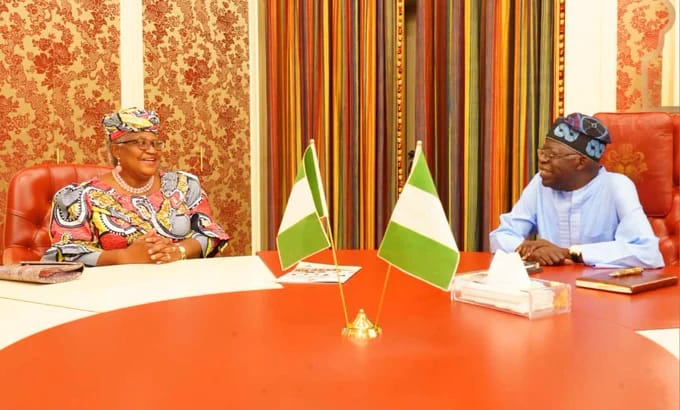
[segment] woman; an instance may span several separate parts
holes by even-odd
[[[183,259],[213,256],[226,247],[229,237],[219,225],[212,220],[210,206],[196,176],[182,171],[170,172],[159,171],[159,162],[166,142],[158,137],[159,118],[154,111],[130,108],[105,116],[102,122],[107,135],[107,146],[114,168],[111,172],[80,184],[73,184],[60,189],[54,197],[50,227],[52,247],[46,251],[43,260],[79,261],[88,266],[96,266],[131,263],[165,263]]]

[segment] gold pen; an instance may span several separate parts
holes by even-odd
[[[642,273],[643,272],[643,268],[639,267],[635,267],[631,268],[623,269],[610,273],[609,276],[612,277],[619,277],[633,275],[638,275]]]

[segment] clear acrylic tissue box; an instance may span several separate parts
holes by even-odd
[[[532,319],[571,312],[571,288],[570,284],[553,281],[536,279],[531,278],[530,287],[526,289],[518,289],[489,284],[487,280],[487,272],[472,272],[465,274],[457,274],[454,279],[451,290],[451,296],[452,300],[486,307],[526,317]]]

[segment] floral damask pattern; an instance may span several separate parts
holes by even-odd
[[[181,2],[167,2],[163,0],[144,1],[145,85],[146,107],[155,109],[161,117],[161,130],[170,142],[164,165],[167,169],[179,169],[191,172],[199,176],[203,187],[209,195],[214,217],[233,238],[224,254],[246,254],[251,252],[250,164],[249,125],[248,0],[189,0]]]
[[[634,151],[632,144],[622,144],[612,149],[607,150],[602,161],[605,168],[609,171],[620,173],[626,175],[633,180],[636,184],[644,182],[644,174],[648,169],[646,162],[644,153],[638,151]]]
[[[111,111],[120,99],[119,61],[119,3],[112,0],[83,0],[76,2],[49,0],[14,0],[0,2],[0,115],[3,125],[0,130],[0,223],[5,219],[6,195],[8,183],[12,175],[22,167],[52,161],[91,163],[107,163],[101,127],[101,113]]]
[[[661,106],[662,64],[662,50],[664,36],[673,24],[673,12],[672,5],[666,0],[618,0],[617,77],[617,111],[631,111],[657,107]]]
[[[144,1],[145,83],[146,106],[157,110],[161,116],[162,130],[171,141],[164,165],[165,169],[183,169],[198,175],[210,197],[215,217],[233,237],[229,253],[238,254],[250,253],[250,184],[248,35],[247,0],[227,1],[193,0],[180,2]],[[5,198],[9,178],[23,166],[52,161],[88,163],[107,163],[100,121],[103,114],[120,108],[119,0],[83,0],[76,2],[49,0],[14,0],[0,3],[0,117],[4,124],[0,131],[0,221],[4,221]]]

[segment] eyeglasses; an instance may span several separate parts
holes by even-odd
[[[165,140],[150,140],[142,138],[134,139],[125,141],[115,142],[113,144],[131,144],[136,147],[143,151],[145,151],[149,149],[153,146],[154,149],[160,151],[165,148]]]
[[[537,152],[539,159],[547,161],[551,161],[553,159],[557,158],[557,159],[573,155],[581,155],[577,153],[561,153],[563,154],[556,153],[552,151],[541,148],[537,150]]]

